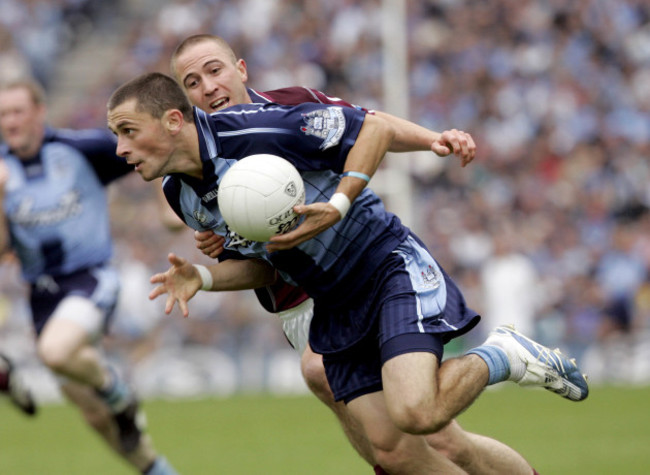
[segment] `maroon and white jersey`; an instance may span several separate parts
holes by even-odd
[[[374,113],[362,107],[352,104],[337,97],[332,97],[322,92],[315,89],[304,87],[290,87],[261,92],[249,88],[248,92],[251,99],[254,103],[274,103],[291,106],[306,103],[316,103],[338,105],[346,107],[350,107],[367,112]]]

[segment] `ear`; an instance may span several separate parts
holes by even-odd
[[[182,129],[184,122],[183,115],[180,110],[176,109],[168,109],[164,114],[161,121],[165,128],[173,135],[177,134]]]
[[[246,83],[248,78],[247,70],[247,66],[244,60],[243,59],[239,59],[236,64],[236,67],[239,73],[243,83]]]

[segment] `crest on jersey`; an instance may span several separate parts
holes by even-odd
[[[434,289],[439,287],[441,283],[441,275],[433,266],[429,265],[427,270],[421,272],[422,281],[425,288],[430,288]]]
[[[343,111],[341,107],[328,107],[323,109],[318,109],[308,113],[302,114],[305,125],[301,127],[301,131],[307,135],[311,135],[323,139],[320,149],[324,150],[338,144],[344,132],[346,123]]]
[[[207,215],[200,210],[194,210],[193,215],[194,219],[200,224],[204,226],[208,223],[209,219],[208,215]]]

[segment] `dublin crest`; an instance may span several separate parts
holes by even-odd
[[[345,129],[345,117],[341,107],[329,107],[325,109],[319,109],[302,115],[306,125],[301,127],[301,131],[307,135],[313,135],[324,140],[319,149],[324,150],[338,144],[342,136]]]
[[[427,271],[421,271],[422,282],[424,287],[434,289],[439,287],[441,283],[441,275],[433,266],[429,265]]]

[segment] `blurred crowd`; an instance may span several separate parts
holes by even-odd
[[[422,166],[422,159],[412,160],[414,228],[465,293],[469,303],[485,317],[477,332],[451,349],[452,353],[479,341],[494,324],[510,322],[549,345],[557,345],[578,357],[593,381],[650,383],[650,164],[650,4],[644,0],[492,0],[407,0],[409,119],[434,130],[457,128],[471,132],[479,148],[476,160],[464,169],[452,160],[430,158],[432,166]],[[56,95],[53,78],[66,66],[66,51],[84,46],[80,38],[118,18],[124,49],[115,63],[65,117],[52,118],[57,124],[74,127],[105,126],[105,100],[116,86],[144,71],[169,72],[170,53],[185,36],[204,32],[222,35],[248,64],[251,87],[262,90],[292,85],[310,86],[371,109],[383,109],[381,0],[335,0],[306,2],[295,0],[139,0],[127,8],[127,2],[113,2],[110,10],[93,0],[4,0],[0,5],[0,73],[30,69]],[[260,310],[250,292],[203,296],[193,304],[191,319],[162,316],[162,306],[148,301],[148,276],[165,268],[169,250],[198,259],[189,231],[169,232],[158,220],[154,188],[133,177],[123,180],[113,200],[116,258],[125,276],[125,290],[114,338],[116,354],[133,361],[142,381],[161,378],[185,357],[188,385],[214,378],[213,388],[242,389],[242,367],[253,371],[248,387],[266,387],[274,380],[287,387],[299,387],[295,356],[288,351],[277,321]],[[168,391],[187,391],[183,385]]]

